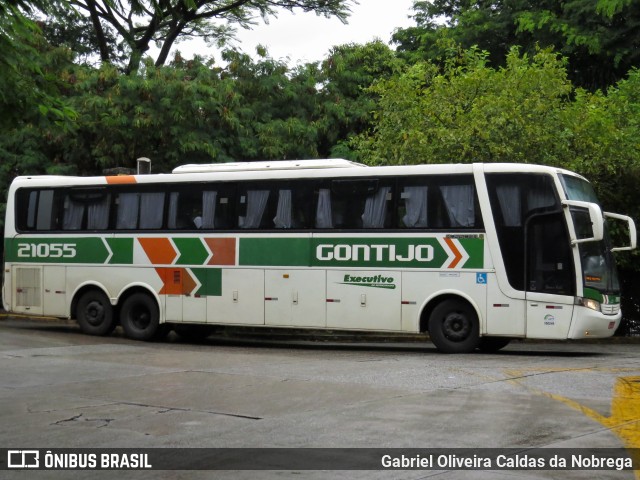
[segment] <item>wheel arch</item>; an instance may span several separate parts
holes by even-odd
[[[69,304],[69,318],[76,318],[76,311],[79,299],[86,293],[92,290],[96,290],[101,291],[110,301],[114,308],[116,304],[111,296],[105,286],[98,282],[85,282],[77,286],[77,287],[72,294],[71,298],[71,302]]]
[[[481,336],[484,329],[484,318],[476,301],[470,296],[460,291],[451,290],[449,291],[442,291],[429,297],[424,303],[421,309],[419,320],[419,331],[422,333],[428,332],[428,327],[429,319],[433,311],[438,305],[447,300],[460,300],[468,304],[475,311],[479,324],[479,331]]]

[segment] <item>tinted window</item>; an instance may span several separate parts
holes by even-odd
[[[548,215],[561,210],[560,203],[556,196],[552,177],[547,175],[519,174],[487,174],[486,177],[491,207],[508,279],[512,287],[521,290],[525,290],[525,248],[529,249],[529,263],[533,270],[529,272],[528,288],[535,287],[539,289],[544,285],[540,278],[534,281],[534,271],[548,262],[542,260],[534,262],[533,252],[541,252],[542,248],[557,248],[558,252],[570,243],[565,227],[559,228],[557,217],[548,217]],[[550,245],[544,234],[544,222],[549,222],[549,234],[559,242],[564,242],[556,247]],[[525,247],[525,233],[527,228],[534,229],[535,225],[535,232],[529,232],[529,245]],[[562,271],[567,272],[569,266],[566,259],[560,265]],[[529,225],[537,217],[543,219]],[[561,256],[565,255],[564,249]]]
[[[472,175],[460,175],[458,176],[440,176],[409,178],[400,178],[398,186],[399,193],[397,219],[399,228],[406,228],[451,229],[481,229],[483,225]]]
[[[393,182],[375,179],[341,179],[322,183],[315,191],[315,227],[321,229],[378,229],[391,227],[392,219]]]
[[[116,229],[132,230],[138,228],[143,230],[150,229],[161,229],[163,225],[165,192],[147,192],[123,191],[117,194],[116,199],[117,212],[116,215]]]

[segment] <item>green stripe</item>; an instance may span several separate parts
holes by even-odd
[[[121,264],[128,265],[133,264],[133,238],[107,238],[106,240],[113,253],[112,257],[109,261],[109,264]]]
[[[466,269],[480,269],[484,268],[484,241],[480,238],[462,238],[458,240],[469,256],[469,258],[462,267]]]
[[[239,264],[243,266],[309,266],[311,251],[310,249],[311,243],[309,238],[240,238]]]
[[[173,238],[173,242],[179,251],[179,256],[175,263],[177,265],[200,265],[204,264],[208,257],[209,253],[200,238],[187,238],[179,237],[177,238]]]
[[[218,268],[192,268],[191,271],[202,285],[195,293],[195,295],[206,296],[222,296],[222,269]]]
[[[29,238],[8,239],[5,243],[7,247],[6,254],[6,261],[13,262],[44,263],[82,263],[101,264],[106,262],[110,254],[102,239],[98,237],[62,237],[53,239]]]
[[[276,238],[263,236],[239,238],[239,266],[311,267],[426,268],[445,268],[451,252],[440,237],[337,237],[298,237]],[[5,239],[6,262],[54,263],[74,263],[105,264],[108,259],[109,264],[128,265],[133,264],[134,238],[87,237],[33,238]],[[172,237],[179,254],[175,265],[204,265],[209,257],[209,251],[200,237]],[[475,269],[484,268],[484,238],[459,238],[459,245],[470,256],[465,263],[456,268]]]

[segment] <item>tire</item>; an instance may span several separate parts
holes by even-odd
[[[84,293],[77,302],[75,313],[76,319],[83,333],[91,335],[95,335],[104,336],[110,334],[116,326],[116,322],[113,313],[113,308],[107,296],[101,290],[91,290]]]
[[[507,346],[510,342],[512,338],[504,337],[489,337],[482,337],[479,342],[478,349],[482,352],[489,353],[493,353],[498,351]]]
[[[159,327],[159,309],[155,300],[150,295],[143,293],[135,293],[125,300],[120,311],[120,323],[127,337],[135,340],[148,341],[155,339],[158,334],[161,330]]]
[[[479,331],[479,324],[477,316],[473,308],[466,302],[453,299],[449,299],[444,301],[435,307],[429,318],[428,327],[431,340],[439,351],[445,353],[467,353],[471,352],[477,348],[480,342]]]

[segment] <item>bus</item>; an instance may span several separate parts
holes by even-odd
[[[19,176],[10,185],[6,210],[3,303],[8,312],[76,319],[83,333],[107,336],[119,324],[129,339],[154,340],[172,329],[183,335],[208,333],[223,326],[414,334],[427,332],[439,352],[497,351],[514,339],[577,339],[611,337],[621,321],[620,288],[613,251],[636,248],[636,230],[632,218],[602,211],[590,182],[575,173],[557,168],[525,164],[462,164],[371,167],[340,159],[234,163],[180,166],[167,174],[78,177],[56,176]],[[624,245],[613,247],[606,220],[619,223]]]

